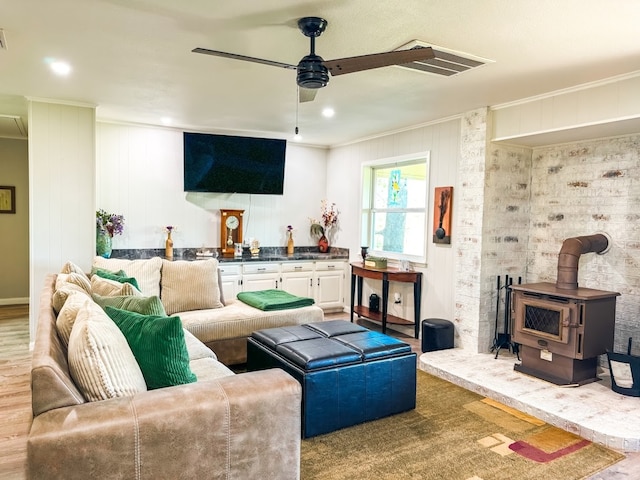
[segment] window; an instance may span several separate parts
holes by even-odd
[[[370,254],[396,259],[404,259],[422,263],[426,262],[427,211],[428,193],[428,177],[429,165],[427,153],[405,157],[381,160],[363,166],[362,226],[362,245],[368,245]]]

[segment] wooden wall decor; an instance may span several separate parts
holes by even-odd
[[[452,204],[453,186],[448,186],[446,187],[439,187],[435,188],[434,199],[434,212],[433,235],[433,242],[440,244],[451,244],[452,212]]]

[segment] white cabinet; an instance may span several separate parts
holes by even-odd
[[[345,268],[346,262],[342,261],[322,261],[315,263],[315,293],[314,297],[317,305],[324,309],[342,308],[344,305],[344,288]]]
[[[281,284],[280,288],[285,291],[294,295],[308,297],[313,297],[314,283],[314,262],[286,262],[282,264]]]
[[[310,261],[299,261],[244,263],[232,263],[224,262],[220,263],[221,287],[225,300],[235,299],[239,292],[273,289],[281,289],[294,295],[314,298],[316,305],[326,310],[342,310],[344,306],[345,270],[347,262],[343,260],[331,261]]]
[[[277,289],[280,278],[280,264],[275,262],[268,263],[257,263],[243,264],[242,291],[254,291],[272,289]]]
[[[242,269],[240,264],[219,263],[221,290],[225,301],[235,299],[237,294],[242,291]]]

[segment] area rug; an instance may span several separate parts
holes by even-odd
[[[541,479],[576,480],[585,478],[625,458],[622,454],[593,443],[520,412],[424,372],[418,369],[417,396],[417,408],[412,411],[348,428],[302,441],[301,454],[301,480],[404,480],[512,480]]]

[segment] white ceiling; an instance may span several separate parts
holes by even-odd
[[[391,50],[415,40],[494,61],[454,77],[438,77],[394,66],[334,77],[313,102],[299,104],[298,123],[306,144],[335,145],[489,106],[640,70],[640,0],[268,0],[235,2],[215,0],[0,0],[0,23],[9,49],[0,51],[0,114],[26,116],[25,96],[97,105],[97,119],[160,125],[162,116],[172,117],[174,127],[192,130],[292,138],[296,120],[297,96],[294,71],[269,66],[191,53],[192,48],[201,47],[295,64],[309,51],[309,41],[296,27],[297,18],[318,15],[328,20],[328,28],[316,43],[316,53],[328,60]],[[55,77],[47,68],[47,58],[70,61],[74,71],[66,78]],[[337,112],[333,119],[322,118],[320,111],[329,105]]]

